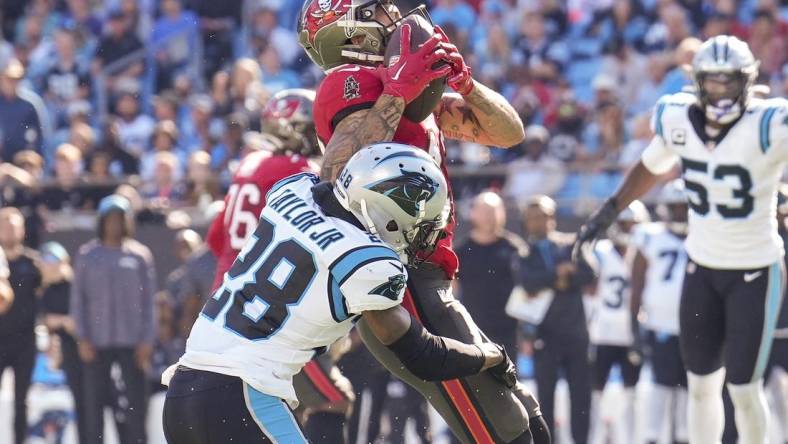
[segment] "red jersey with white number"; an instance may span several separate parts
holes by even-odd
[[[225,199],[225,209],[214,219],[207,236],[207,244],[217,258],[217,268],[213,288],[217,288],[221,283],[224,275],[229,269],[248,238],[254,231],[257,226],[261,212],[265,205],[265,196],[274,184],[284,178],[302,172],[315,172],[306,158],[298,155],[275,155],[262,151],[258,151],[249,154],[242,160],[233,178],[232,183]]]
[[[341,120],[354,112],[372,107],[383,92],[383,84],[375,72],[376,68],[352,64],[346,64],[327,71],[326,76],[318,88],[314,105],[314,118],[318,135],[323,143],[327,144],[333,134],[335,127]],[[394,142],[411,145],[427,151],[441,167],[447,182],[450,184],[445,160],[446,154],[443,137],[433,114],[420,123],[413,122],[403,117],[393,138]],[[448,277],[454,277],[458,267],[458,259],[451,247],[455,221],[452,213],[449,224],[446,229],[447,237],[440,241],[435,252],[430,256],[429,261],[442,267]]]

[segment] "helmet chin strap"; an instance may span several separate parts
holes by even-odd
[[[366,200],[362,198],[359,202],[362,215],[365,224],[369,230],[371,234],[377,235],[378,233],[369,215],[367,208]]]

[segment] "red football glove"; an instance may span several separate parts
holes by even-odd
[[[436,32],[443,37],[440,46],[446,53],[446,59],[450,64],[452,68],[452,72],[447,79],[447,84],[457,92],[464,96],[470,93],[474,87],[471,68],[466,65],[463,57],[460,53],[455,45],[451,43],[449,39],[440,27],[436,25]]]
[[[446,59],[447,55],[445,51],[438,46],[442,38],[439,34],[435,34],[428,40],[415,52],[411,52],[411,28],[410,24],[404,24],[401,31],[400,52],[399,60],[387,67],[383,66],[377,69],[384,86],[383,94],[400,97],[404,99],[406,103],[410,103],[420,95],[432,80],[449,75],[452,70],[451,65],[445,65],[433,69],[433,64]]]

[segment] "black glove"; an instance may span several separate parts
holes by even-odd
[[[585,244],[591,243],[597,239],[610,227],[617,217],[619,212],[616,208],[617,207],[615,199],[611,197],[595,212],[591,216],[580,229],[572,249],[572,261],[576,263],[581,256],[581,250]]]
[[[502,362],[495,366],[488,369],[489,374],[505,385],[507,388],[511,388],[515,387],[518,381],[518,377],[516,367],[509,357],[504,347],[498,344],[494,344],[502,354],[503,358]]]

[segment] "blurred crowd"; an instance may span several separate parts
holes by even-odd
[[[159,207],[193,205],[220,197],[230,178],[229,170],[250,145],[260,145],[260,111],[269,96],[284,88],[315,86],[322,76],[299,48],[294,27],[301,2],[276,0],[108,0],[6,0],[2,9],[2,39],[0,43],[0,180],[24,188],[55,187],[35,197],[39,207],[94,209],[98,199],[108,193],[107,184],[130,182]],[[451,163],[458,165],[500,164],[499,173],[506,176],[506,194],[517,200],[523,189],[556,196],[560,205],[582,210],[584,201],[608,195],[625,168],[633,163],[649,139],[648,112],[660,95],[677,92],[692,84],[682,66],[690,61],[701,40],[720,33],[734,34],[747,41],[761,64],[759,80],[763,94],[782,96],[788,92],[787,37],[788,8],[776,0],[711,0],[693,2],[674,0],[427,0],[434,23],[441,25],[469,61],[477,78],[504,94],[515,106],[529,129],[526,141],[508,152],[466,143],[449,146]],[[3,196],[4,204],[15,204],[14,198],[30,200],[31,196]],[[402,1],[402,11],[418,2]]]

